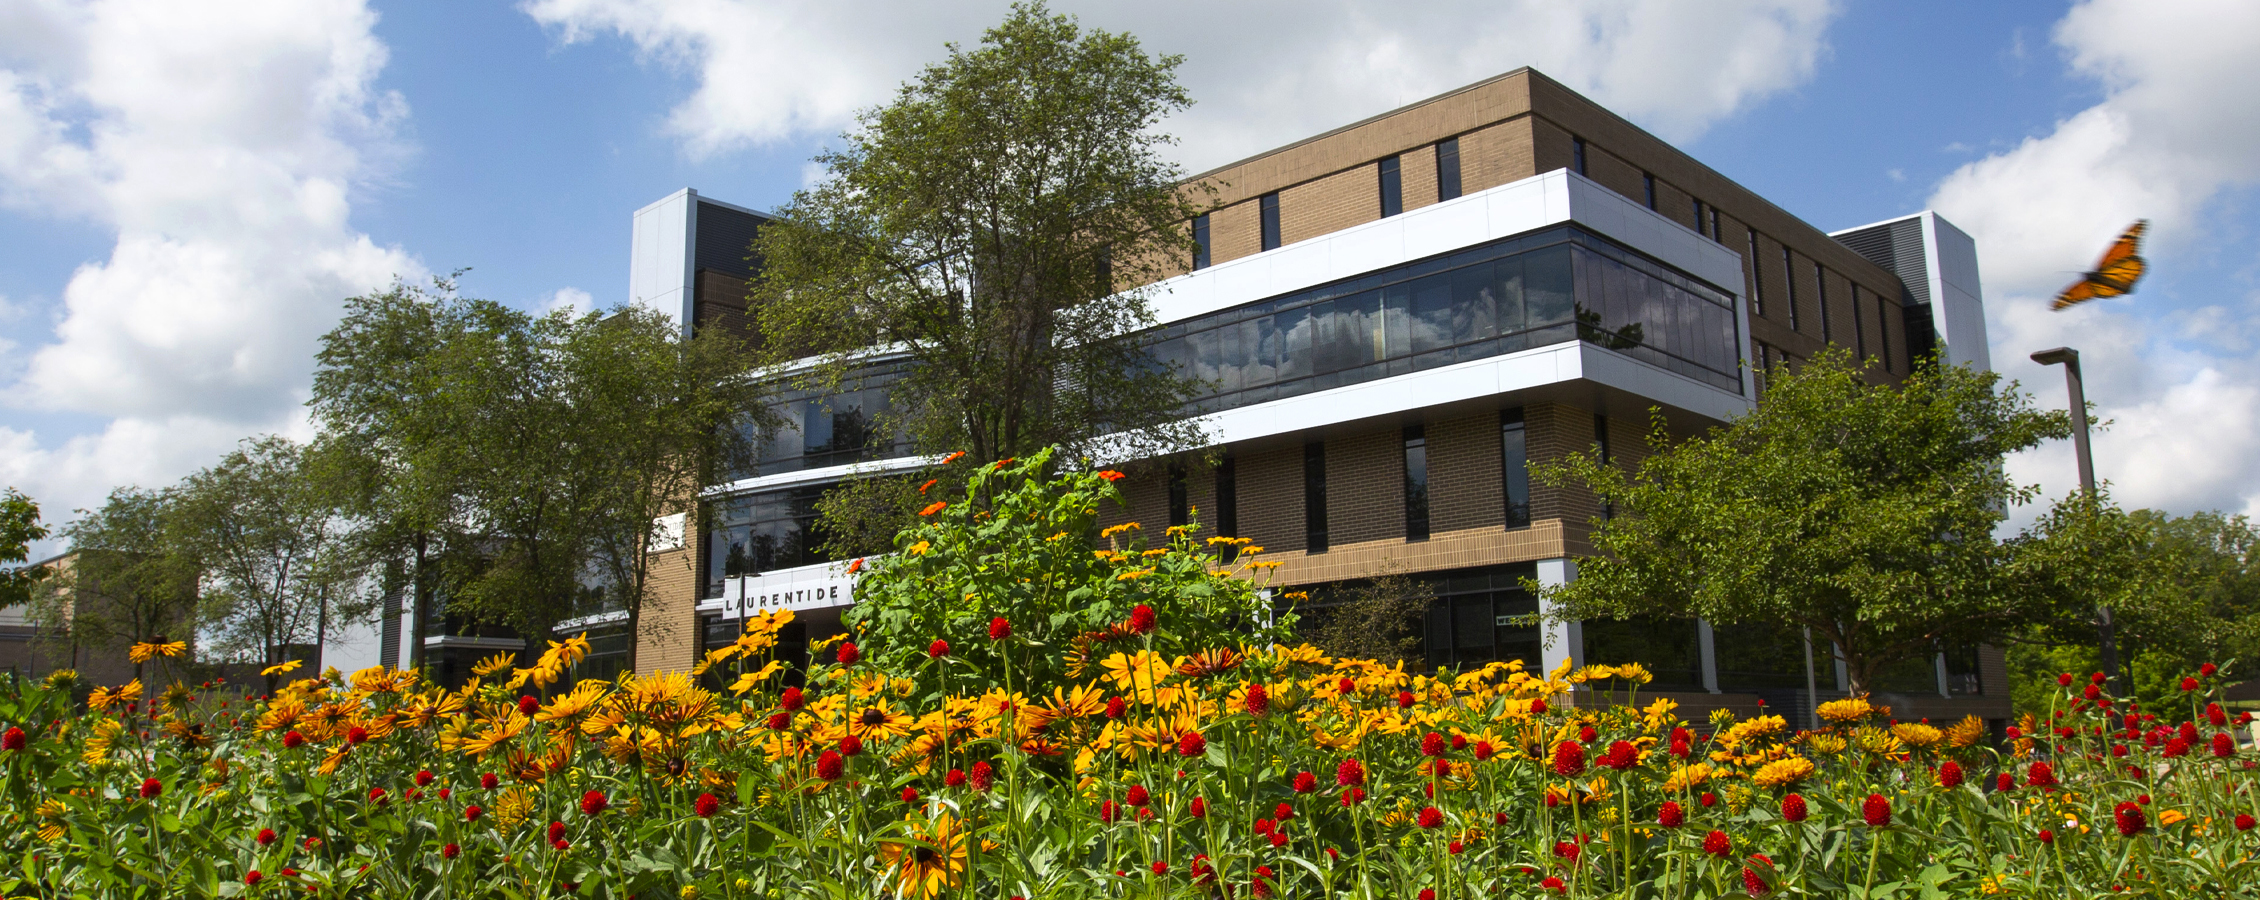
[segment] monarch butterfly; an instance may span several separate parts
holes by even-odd
[[[2138,220],[2119,237],[2099,260],[2095,270],[2085,273],[2080,281],[2063,290],[2053,302],[2052,309],[2061,310],[2090,299],[2114,297],[2129,293],[2146,269],[2145,261],[2137,253],[2140,241],[2147,227],[2147,220]]]

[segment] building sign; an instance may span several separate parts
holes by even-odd
[[[779,609],[801,611],[849,606],[853,601],[853,589],[859,575],[847,573],[848,561],[843,561],[726,579],[722,604],[724,618],[734,618]]]

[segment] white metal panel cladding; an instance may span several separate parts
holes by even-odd
[[[629,302],[649,306],[673,317],[687,334],[693,320],[691,279],[693,272],[693,247],[695,236],[696,191],[686,188],[638,210],[633,216]]]

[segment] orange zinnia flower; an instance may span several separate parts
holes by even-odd
[[[929,516],[941,511],[947,507],[946,501],[936,501],[921,510],[920,516]]]

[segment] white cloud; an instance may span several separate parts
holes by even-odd
[[[538,311],[539,315],[547,315],[562,310],[575,317],[583,315],[596,310],[596,304],[592,295],[587,291],[572,287],[566,287],[558,290],[545,300]]]
[[[1348,0],[1273,0],[1227,4],[1173,0],[1131,5],[1081,1],[1056,4],[1092,27],[1136,33],[1151,52],[1186,54],[1183,78],[1199,104],[1168,127],[1182,138],[1181,160],[1202,169],[1528,64],[1671,139],[1685,140],[1758,100],[1806,81],[1824,51],[1821,34],[1836,12],[1830,0],[1749,0],[1693,5],[1669,0],[1607,0],[1573,5],[1545,0],[1381,4]],[[949,41],[970,45],[1005,13],[1005,3],[794,4],[769,0],[525,0],[521,8],[571,43],[614,32],[634,42],[650,59],[692,74],[698,87],[668,115],[667,127],[693,156],[842,130],[857,110],[883,102]]]
[[[191,4],[149,0],[19,0],[0,4],[0,205],[26,218],[65,217],[110,229],[117,239],[107,258],[76,269],[51,314],[52,339],[31,336],[0,400],[13,407],[111,419],[96,433],[64,437],[0,428],[0,475],[43,500],[53,514],[91,504],[116,483],[164,483],[211,459],[250,432],[303,429],[302,403],[317,337],[336,321],[340,299],[423,270],[398,248],[379,247],[348,223],[352,192],[405,152],[393,136],[406,111],[403,100],[372,85],[388,53],[371,32],[376,16],[359,0],[252,0]]]
[[[2158,287],[2158,271],[2201,271],[2207,256],[2250,257],[2254,248],[2218,222],[2232,193],[2260,182],[2260,99],[2248,87],[2260,81],[2260,58],[2249,52],[2260,27],[2260,6],[2230,0],[2169,4],[2124,0],[2093,0],[2070,10],[2053,35],[2073,71],[2102,85],[2104,99],[2010,149],[1964,166],[1941,182],[1930,204],[1977,237],[1981,249],[1996,364],[2056,405],[2064,401],[2060,374],[2028,363],[2027,352],[2067,344],[2082,350],[2090,399],[2114,425],[2095,439],[2097,476],[2112,481],[2120,502],[2184,512],[2201,508],[2260,511],[2260,473],[2248,464],[2260,450],[2260,362],[2251,355],[2249,321],[2260,303],[2207,304],[2180,311]],[[2135,218],[2150,218],[2153,280],[2131,299],[2092,302],[2058,314],[2047,309],[2047,297],[2089,265],[2110,239]],[[2011,471],[2060,495],[2074,488],[2069,448],[2052,447],[2011,460]]]

